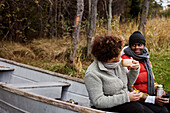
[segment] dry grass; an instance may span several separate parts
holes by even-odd
[[[147,31],[146,33],[147,39],[146,37],[147,42],[147,46],[149,50],[153,53],[153,52],[160,51],[164,49],[167,51],[169,51],[169,46],[170,34],[169,36],[170,32],[170,19],[168,18],[169,19],[161,18],[162,19],[158,18],[156,19],[149,20],[149,23],[147,24],[146,31]]]
[[[85,71],[90,63],[92,62],[90,61],[86,61],[84,60],[85,56],[85,52],[84,52],[86,44],[86,38],[85,34],[81,34],[80,37],[80,41],[79,45],[81,50],[82,50],[81,60],[83,67],[81,72],[79,73],[72,69],[67,60],[69,57],[71,49],[71,38],[55,39],[36,39],[31,42],[33,43],[27,44],[22,44],[11,42],[0,42],[0,57],[1,57],[14,60],[20,62],[39,67],[45,69],[53,71],[59,72],[70,75],[71,76],[75,76],[81,78],[83,78]],[[146,28],[146,35],[147,45],[146,45],[150,52],[152,54],[156,53],[157,54],[165,54],[163,53],[169,54],[169,43],[170,35],[169,37],[170,31],[169,32],[170,26],[170,19],[168,18],[154,18],[156,19],[148,20]],[[125,24],[119,24],[117,20],[115,19],[112,24],[112,33],[115,34],[123,36],[127,45],[129,37],[133,32],[137,30],[137,26],[135,22],[128,22]],[[103,21],[101,19],[97,24],[96,34],[106,34],[107,31]]]
[[[67,53],[68,49],[69,51],[71,47],[70,45],[71,43],[70,39],[36,39],[38,40],[34,40],[29,46],[30,49],[34,52],[37,57],[43,59],[47,59],[51,60],[57,58],[57,57],[61,57],[61,53]]]
[[[155,18],[153,19],[148,19],[145,32],[147,33],[145,33],[146,43],[147,41],[146,45],[150,52],[150,53],[154,53],[158,51],[158,52],[163,51],[165,52],[169,51],[169,47],[170,33],[170,18]],[[114,20],[112,24],[112,34],[120,35],[120,36],[124,37],[126,46],[128,43],[129,37],[134,31],[138,30],[138,26],[135,21],[124,23],[126,24],[119,24],[118,21]],[[97,24],[97,27],[96,34],[100,34],[103,35],[107,33],[106,26],[103,22],[101,22]],[[104,26],[104,28],[101,27]]]
[[[1,42],[0,45],[1,45],[0,50],[0,57],[6,58],[9,59],[14,59],[20,57],[26,57],[35,58],[35,54],[28,48],[24,46],[19,43],[9,42]]]

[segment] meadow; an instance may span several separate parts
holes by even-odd
[[[71,37],[67,36],[59,39],[49,39],[43,38],[39,39],[35,39],[30,43],[24,43],[24,44],[11,41],[1,41],[0,44],[0,57],[12,60],[26,64],[41,68],[52,71],[65,74],[69,76],[81,78],[83,79],[85,74],[86,69],[93,60],[94,59],[88,59],[87,61],[85,52],[86,48],[86,36],[85,29],[81,29],[80,36],[79,49],[80,49],[79,53],[80,59],[82,66],[82,68],[80,72],[77,71],[72,68],[70,63],[69,62],[70,53],[71,49]],[[146,46],[149,50],[150,54],[150,60],[152,64],[154,74],[158,83],[164,85],[165,92],[166,91],[170,93],[170,68],[169,52],[170,48],[169,47],[170,33],[169,28],[170,30],[170,19],[168,18],[155,18],[153,19],[149,19],[147,23],[145,36],[146,38]],[[126,44],[127,46],[129,37],[133,32],[137,30],[137,26],[135,22],[128,22],[125,24],[121,24],[116,20],[115,19],[112,23],[112,33],[114,34],[121,35],[125,40],[125,46]],[[96,34],[102,34],[102,35],[106,33],[106,28],[103,21],[99,20],[97,23]]]

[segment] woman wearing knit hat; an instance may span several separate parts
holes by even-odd
[[[169,100],[168,98],[164,98],[160,96],[156,96],[157,88],[157,84],[152,71],[151,64],[149,60],[149,54],[148,50],[145,46],[146,41],[144,36],[138,31],[136,31],[130,36],[129,41],[129,46],[124,47],[122,56],[120,57],[123,59],[130,59],[131,57],[136,60],[139,61],[140,66],[140,70],[139,75],[136,81],[133,86],[128,89],[131,91],[135,90],[138,92],[142,93],[142,95],[140,99],[142,104],[146,106],[151,109],[155,113],[169,113],[168,110],[170,106],[169,105]],[[163,90],[163,95],[165,95],[165,93]],[[167,93],[166,96],[169,96]],[[168,107],[165,107],[166,106]]]

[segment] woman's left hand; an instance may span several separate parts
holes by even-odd
[[[132,62],[133,64],[129,67],[135,70],[139,68],[139,61],[134,60],[131,56]]]
[[[155,99],[155,103],[158,105],[162,106],[167,103],[169,103],[169,98],[164,98],[160,96],[156,96]]]

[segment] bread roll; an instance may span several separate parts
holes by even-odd
[[[122,59],[122,66],[127,67],[132,65],[133,63],[132,64],[132,59]]]

